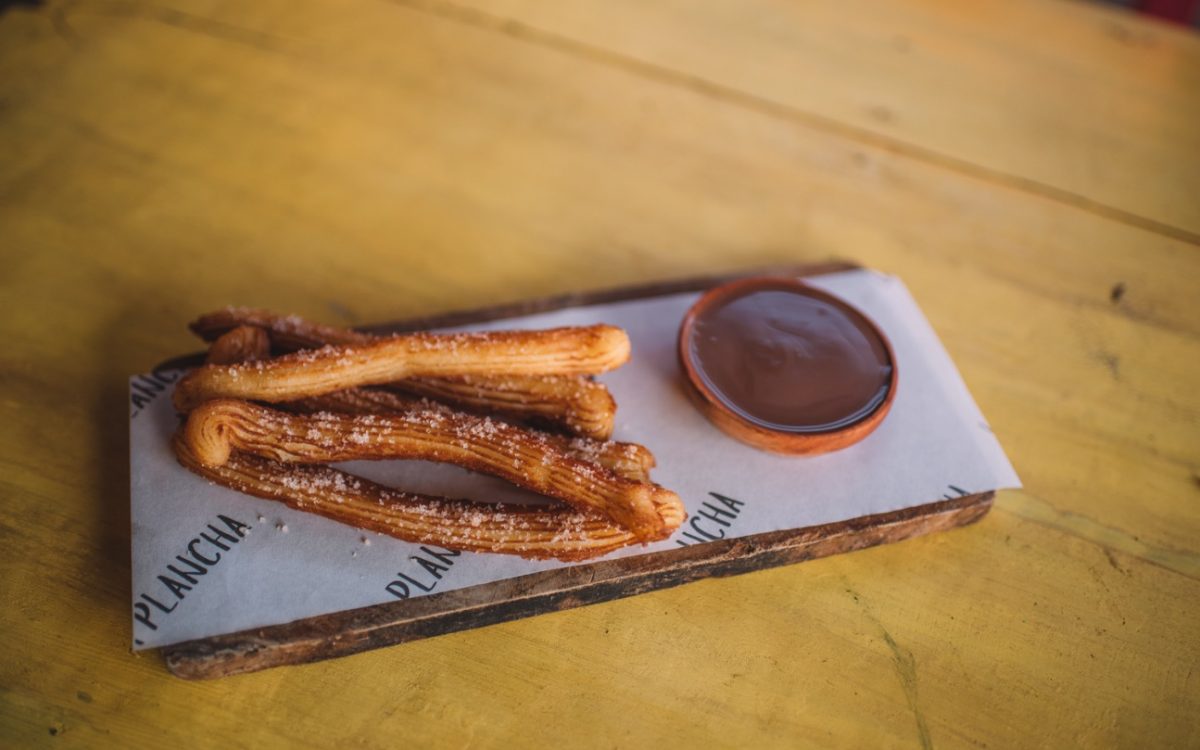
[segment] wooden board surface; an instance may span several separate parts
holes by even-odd
[[[447,592],[182,643],[162,649],[170,672],[184,678],[215,678],[279,666],[322,660],[438,635],[658,590],[714,576],[729,576],[894,542],[975,522],[991,509],[994,491],[917,505],[899,511],[848,519],[840,522],[754,535],[639,556],[572,566]],[[388,333],[477,323],[588,304],[652,298],[661,295],[702,290],[744,274],[655,283],[621,289],[560,296],[395,323],[366,326],[365,330]],[[744,275],[808,276],[853,268],[848,262],[761,269]],[[172,367],[180,360],[170,360],[158,367]]]
[[[497,24],[475,23],[445,4],[54,0],[6,4],[0,15],[0,300],[0,421],[0,597],[0,744],[22,747],[630,746],[881,747],[1188,746],[1200,732],[1200,515],[1200,391],[1200,265],[1193,200],[1200,151],[1176,132],[1200,106],[1198,37],[1115,10],[1059,0],[993,0],[968,6],[931,0],[804,10],[784,2],[714,17],[705,3],[646,2],[635,22],[611,23],[613,3],[496,6]],[[352,325],[591,289],[841,256],[902,276],[951,353],[1027,487],[998,494],[992,513],[970,529],[435,638],[343,659],[201,683],[176,680],[155,656],[130,656],[126,376],[195,345],[182,324],[199,310],[246,302]],[[594,51],[638,55],[685,76],[642,75]],[[579,37],[589,49],[526,38],[523,26]],[[909,63],[886,34],[908,15]],[[893,123],[855,109],[861,101],[891,107]]]

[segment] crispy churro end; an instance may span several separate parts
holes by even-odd
[[[676,493],[660,486],[654,485],[654,500],[659,516],[662,520],[665,533],[663,539],[671,535],[683,522],[688,517],[684,504]]]
[[[617,406],[615,400],[603,384],[585,380],[572,394],[573,398],[567,402],[567,406],[563,421],[572,431],[592,439],[604,441],[610,439],[613,431]]]
[[[642,543],[647,543],[662,540],[672,532],[667,527],[666,520],[660,512],[658,496],[660,491],[674,494],[653,485],[643,485],[631,493],[629,506],[618,508],[610,508],[608,511],[613,519],[626,528]]]
[[[216,400],[204,403],[192,410],[189,414],[183,430],[183,441],[190,452],[201,465],[208,467],[219,467],[228,462],[231,452],[231,445],[228,435],[228,428],[221,413],[229,402],[225,400]]]
[[[270,358],[270,340],[266,331],[256,326],[242,325],[228,331],[217,338],[211,343],[206,360],[207,364],[229,365],[264,360]]]
[[[213,341],[228,331],[243,325],[261,325],[262,321],[278,317],[268,311],[249,307],[229,306],[199,316],[188,324],[189,331],[205,341]]]
[[[172,397],[173,404],[178,412],[187,414],[195,405],[195,400],[192,393],[195,371],[184,376],[177,382]]]
[[[605,369],[614,369],[624,364],[631,358],[631,342],[625,330],[619,327],[607,324],[600,324],[592,327],[594,333],[597,349],[607,352],[608,356]]]

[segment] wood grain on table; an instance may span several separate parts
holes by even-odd
[[[1200,119],[1200,39],[1190,32],[1067,0],[804,4],[777,2],[162,2],[53,0],[0,5],[0,229],[1,347],[0,744],[7,746],[739,746],[1188,746],[1200,742]],[[324,663],[196,684],[170,677],[157,654],[130,655],[126,376],[195,346],[183,324],[197,313],[230,303],[254,304],[350,325],[569,292],[834,256],[902,275],[945,343],[1027,486],[998,494],[993,512],[978,525],[934,537],[457,634]]]

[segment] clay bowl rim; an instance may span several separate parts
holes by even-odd
[[[790,455],[811,455],[840,449],[858,442],[876,429],[890,411],[898,389],[899,367],[893,346],[880,327],[869,316],[845,300],[794,277],[754,276],[721,284],[706,291],[689,308],[680,325],[677,341],[677,355],[688,385],[689,392],[707,418],[723,431],[735,438],[759,448]],[[827,302],[849,315],[862,319],[882,343],[891,366],[887,396],[874,410],[851,424],[831,430],[807,432],[789,432],[771,429],[751,422],[727,406],[705,383],[692,360],[689,345],[695,321],[700,313],[727,299],[763,289],[782,289]]]

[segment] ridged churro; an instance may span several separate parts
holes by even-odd
[[[480,412],[492,412],[507,417],[543,424],[558,425],[575,434],[600,440],[608,439],[612,433],[616,409],[616,403],[605,386],[586,377],[585,376],[512,376],[508,377],[468,376],[440,378],[413,378],[394,382],[390,387],[412,394],[430,397]]]
[[[361,416],[329,413],[295,415],[232,399],[218,399],[201,404],[189,414],[183,434],[189,450],[203,466],[219,467],[228,461],[234,449],[285,463],[312,463],[399,458],[445,462],[496,476],[526,489],[563,501],[580,510],[601,513],[632,532],[639,541],[647,542],[665,538],[674,530],[659,512],[659,506],[681,506],[677,495],[657,485],[628,479],[607,468],[574,456],[544,435],[495,420],[444,410]]]
[[[175,405],[183,412],[206,400],[225,397],[277,402],[319,395],[351,387],[382,384],[413,377],[541,375],[582,375],[607,371],[624,363],[629,358],[629,339],[621,329],[605,325],[530,331],[440,334],[421,333],[407,334],[365,343],[303,351],[269,360],[237,365],[205,365],[185,376],[175,390]]]
[[[212,342],[205,360],[207,364],[228,365],[264,360],[270,358],[270,339],[265,330],[254,326],[245,325],[230,329]]]
[[[406,397],[389,390],[374,388],[355,388],[277,405],[283,410],[298,413],[332,412],[359,415],[400,413],[448,408],[429,400]],[[643,446],[635,443],[594,440],[582,437],[570,437],[546,433],[540,436],[573,456],[607,467],[623,477],[639,481],[649,481],[649,472],[655,465],[654,455]]]
[[[407,393],[434,398],[475,411],[564,428],[571,433],[600,440],[611,437],[617,406],[605,386],[585,376],[541,375],[486,375],[408,378],[394,382],[389,386]],[[204,315],[191,323],[190,328],[203,339],[213,341],[213,348],[220,348],[233,331],[250,326],[266,332],[275,351],[284,353],[327,346],[365,344],[386,338],[349,329],[315,323],[293,315],[279,315],[265,310],[244,308],[228,308]]]
[[[591,558],[639,541],[632,533],[598,514],[582,512],[566,507],[521,506],[453,500],[397,491],[327,466],[288,465],[237,452],[220,466],[208,466],[198,461],[181,435],[172,442],[180,464],[205,478],[244,493],[281,502],[297,510],[317,514],[354,527],[386,534],[406,541],[436,545],[451,549],[519,555],[526,558],[574,561]],[[664,525],[674,529],[683,521],[683,506],[665,501],[658,506]]]

